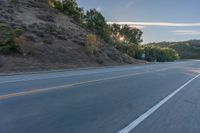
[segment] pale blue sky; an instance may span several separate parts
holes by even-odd
[[[200,0],[78,0],[79,6],[85,8],[85,9],[96,8],[102,12],[108,22],[130,22],[134,25],[140,27],[144,33],[143,38],[145,43],[149,42],[170,41],[180,41],[194,39],[200,39],[200,10],[199,8],[200,4]]]

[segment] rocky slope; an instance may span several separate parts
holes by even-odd
[[[45,0],[0,0],[0,40],[5,39],[5,33],[10,34],[14,32],[15,34],[20,33],[20,37],[16,40],[14,40],[18,42],[18,50],[21,53],[12,52],[14,53],[3,55],[2,53],[0,56],[0,71],[22,70],[45,69],[73,68],[80,67],[90,67],[110,65],[115,65],[137,63],[142,63],[142,62],[129,57],[124,55],[114,48],[110,46],[100,39],[98,39],[99,43],[101,44],[99,49],[95,53],[94,55],[89,55],[83,46],[84,45],[85,37],[89,32],[87,29],[83,28],[77,24],[70,18],[55,10],[50,8]]]

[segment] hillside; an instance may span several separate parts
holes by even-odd
[[[169,47],[175,49],[179,54],[182,60],[183,59],[200,59],[200,40],[188,40],[190,41],[176,42],[167,42],[153,43],[149,44],[152,45],[156,45],[162,47]]]
[[[107,44],[102,40],[98,37],[98,43],[100,43],[100,47],[99,47],[92,56],[88,54],[84,47],[85,38],[90,32],[90,31],[80,26],[71,18],[49,7],[46,0],[0,0],[0,50],[7,54],[0,54],[0,71],[13,70],[19,70],[48,69],[70,68],[85,67],[90,67],[112,65],[133,64],[143,63],[140,61],[132,58],[119,52],[119,51]],[[13,42],[17,42],[17,48],[18,52],[12,52],[8,54],[6,50],[7,46],[5,47],[1,44],[5,43],[9,43]],[[19,33],[20,37],[16,37]]]

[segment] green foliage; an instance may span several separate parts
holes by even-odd
[[[1,23],[0,24],[0,54],[8,54],[13,51],[17,51],[17,49],[15,43],[15,38],[19,37],[24,31],[23,32],[22,28],[12,28],[9,26],[5,24]]]
[[[63,0],[62,2],[55,0],[49,0],[50,5],[55,8],[59,10],[67,15],[72,17],[75,21],[80,23],[84,25],[94,33],[92,34],[88,34],[85,41],[85,47],[92,55],[97,47],[97,40],[95,35],[93,34],[96,34],[103,38],[106,42],[112,44],[120,51],[132,57],[140,59],[144,59],[148,61],[161,61],[159,62],[168,61],[172,61],[180,59],[178,54],[175,50],[168,48],[163,48],[151,46],[143,46],[145,47],[140,46],[140,45],[143,40],[141,39],[143,32],[139,29],[131,27],[127,25],[120,26],[119,24],[108,25],[104,17],[100,12],[95,9],[91,9],[84,14],[84,13],[83,9],[78,7],[76,0]],[[145,58],[141,56],[146,55]]]
[[[84,45],[86,49],[90,55],[93,54],[94,54],[95,49],[99,48],[98,47],[97,39],[95,35],[93,34],[88,34],[86,37],[85,41],[85,45]]]
[[[142,46],[138,45],[124,44],[119,44],[121,43],[117,44],[116,48],[123,53],[124,53],[130,56],[139,59],[143,59],[152,62],[167,62],[172,61],[179,60],[179,55],[174,49],[168,48],[163,48],[155,46]],[[145,55],[145,57],[141,57],[144,55]]]
[[[16,28],[15,31],[16,36],[18,37],[19,36],[25,32],[23,28]]]
[[[111,24],[111,37],[114,43],[118,43],[120,40],[119,41],[120,37],[122,37],[121,32],[121,26],[117,24],[113,24],[112,26]]]
[[[149,44],[152,45],[163,47],[168,47],[176,50],[179,54],[181,59],[200,59],[200,40],[189,40],[191,41],[177,42],[164,42]]]
[[[139,59],[142,59],[142,54],[144,53],[144,49],[139,45],[124,44],[118,43],[116,46],[117,49],[123,53],[124,53],[130,56],[131,57]]]
[[[142,41],[141,37],[143,33],[142,32],[142,31],[136,28],[132,28],[127,25],[124,25],[121,30],[121,33],[124,38],[124,42],[128,44],[132,44],[139,45]]]
[[[12,51],[16,50],[16,45],[15,47],[14,42],[12,39],[8,39],[0,43],[0,54],[8,54]]]
[[[142,41],[141,37],[143,33],[142,32],[142,31],[136,28],[132,28],[126,25],[122,26],[121,26],[117,24],[113,24],[111,27],[111,36],[112,40],[115,45],[116,48],[123,53],[124,53],[132,57],[136,58],[140,58],[143,52],[143,50],[140,46],[140,44]]]
[[[10,3],[15,5],[16,4],[18,3],[18,0],[10,0]]]
[[[159,57],[158,55],[158,61],[162,62],[171,61],[179,60],[180,59],[179,55],[174,49],[168,48],[161,48],[160,55]]]
[[[100,36],[108,43],[118,43],[120,37],[124,37],[123,43],[129,44],[133,44],[140,45],[138,44],[142,42],[141,35],[142,37],[142,31],[136,28],[130,28],[130,27],[126,25],[122,27],[116,24],[111,25],[113,26],[108,25],[104,17],[100,12],[95,9],[91,9],[84,14],[84,12],[82,8],[79,8],[77,3],[76,0],[65,0],[61,2],[56,0],[49,0],[49,4],[53,7],[59,10],[69,16],[73,17],[75,21],[76,21],[83,24],[88,28],[95,34],[99,35]]]
[[[109,25],[107,25],[106,21],[102,14],[98,11],[96,9],[92,9],[88,11],[87,12],[85,16],[85,19],[84,20],[87,27],[92,31],[93,31],[93,33],[100,35],[105,41],[109,42],[110,40],[110,29]]]
[[[168,48],[163,48],[155,46],[145,46],[144,48],[145,56],[145,60],[152,62],[156,61],[160,62],[164,62],[168,61],[166,62],[172,61],[179,60],[179,55],[174,49]]]
[[[112,38],[114,42],[121,42],[125,44],[138,45],[142,42],[142,39],[141,39],[143,32],[140,30],[136,28],[132,28],[127,25],[121,26],[117,24],[113,24],[111,27],[112,34],[111,35]]]
[[[48,0],[48,3],[50,7],[55,7],[56,3],[57,5],[57,0]]]
[[[14,48],[14,42],[13,40],[14,36],[14,32],[12,30],[12,28],[11,28],[5,24],[2,24],[1,22],[0,27],[0,54],[5,54],[10,53],[8,52]]]
[[[53,7],[59,10],[67,15],[72,17],[77,22],[82,23],[83,21],[84,16],[84,12],[82,8],[79,8],[77,3],[76,0],[63,0],[62,2],[53,0],[51,0],[51,4],[52,2],[54,3],[50,5],[53,5]]]

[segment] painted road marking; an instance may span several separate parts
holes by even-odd
[[[200,74],[196,76],[181,86],[176,90],[162,100],[157,104],[151,108],[146,112],[139,117],[131,123],[126,127],[117,133],[128,133],[134,129],[135,128],[148,117],[152,114],[157,110],[164,104],[179,92],[185,87],[189,84],[194,80],[199,77],[200,77]]]
[[[21,82],[28,81],[42,80],[53,79],[58,78],[62,78],[69,77],[69,75],[58,75],[60,76],[46,77],[41,77],[29,78],[25,78],[12,80],[10,81],[11,80],[0,81],[0,84],[11,83]],[[180,68],[180,65],[185,63],[186,62],[182,63],[176,64],[176,66],[170,67],[168,67],[168,69],[179,68]],[[96,72],[92,72],[92,74],[98,74]],[[70,75],[72,76],[76,76],[79,74],[73,74],[75,75]],[[144,70],[145,69],[149,66],[144,66]],[[186,64],[188,65],[192,64],[190,63],[191,64]],[[134,68],[136,69],[140,68],[138,67],[139,68]],[[117,69],[116,72],[118,71]],[[105,73],[107,72],[102,72]],[[182,65],[181,67],[183,67]],[[114,70],[113,72],[115,72]]]
[[[152,71],[148,71],[140,73],[135,73],[123,75],[110,77],[106,78],[99,79],[86,81],[74,83],[73,84],[69,84],[58,86],[44,88],[31,90],[27,91],[18,92],[16,93],[12,93],[4,95],[0,95],[0,100],[12,98],[17,97],[33,94],[46,92],[49,91],[64,89],[65,89],[75,86],[86,84],[97,82],[110,80],[122,78],[129,77],[133,76],[140,75],[148,73],[157,72],[165,71],[171,69],[173,68],[166,68],[164,69],[163,69]],[[174,68],[178,68],[176,67],[172,67]]]

